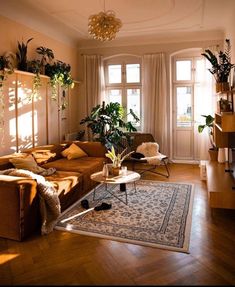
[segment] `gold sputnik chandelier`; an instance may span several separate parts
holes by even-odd
[[[114,11],[111,10],[105,11],[105,0],[104,1],[104,11],[101,12],[97,14],[91,15],[88,19],[88,32],[95,40],[104,41],[108,41],[112,40],[116,37],[116,33],[119,32],[120,28],[122,27],[122,23],[120,19],[116,18],[115,15]]]

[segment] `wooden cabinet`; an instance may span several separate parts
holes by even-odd
[[[222,208],[235,209],[235,185],[234,174],[231,169],[235,168],[234,163],[228,163],[230,162],[223,163],[219,163],[216,161],[209,161],[206,165],[207,186],[208,192],[208,198],[210,207],[215,208]],[[219,148],[235,148],[235,112],[222,113],[215,113],[214,130],[214,141],[215,145]]]
[[[206,172],[207,182],[208,198],[209,204],[211,208],[235,209],[235,198],[234,181],[230,173],[226,172],[225,173],[226,166],[227,168],[227,163],[219,163],[216,161],[208,161],[206,164]]]
[[[214,140],[215,144],[218,148],[222,148],[231,147],[229,148],[235,147],[235,113],[225,113],[219,114],[221,113],[217,113],[215,114],[214,131]]]

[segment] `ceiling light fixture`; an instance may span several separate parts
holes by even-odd
[[[122,23],[120,19],[116,18],[115,15],[114,11],[111,10],[105,11],[105,0],[104,1],[104,11],[101,12],[97,14],[91,15],[88,19],[88,32],[95,40],[104,41],[108,41],[112,40],[116,37],[116,33],[119,32],[120,28],[122,27]]]

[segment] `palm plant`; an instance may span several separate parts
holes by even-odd
[[[80,124],[87,124],[87,126],[91,131],[93,136],[93,140],[100,141],[105,145],[107,149],[112,149],[112,145],[117,149],[120,147],[124,148],[122,141],[123,137],[127,139],[130,143],[130,137],[125,131],[129,132],[136,131],[135,127],[131,121],[125,122],[124,119],[124,108],[118,103],[112,103],[105,105],[105,102],[103,102],[102,105],[98,105],[92,109],[91,114],[80,121]],[[133,117],[135,123],[139,122],[139,119],[133,111],[131,108],[129,112]]]
[[[34,38],[31,38],[27,40],[26,45],[23,41],[21,44],[18,42],[18,51],[16,52],[16,56],[18,64],[18,69],[23,71],[27,71],[27,51],[28,43]]]

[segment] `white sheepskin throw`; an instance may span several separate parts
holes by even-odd
[[[147,160],[148,163],[152,165],[159,165],[161,162],[162,158],[167,157],[159,152],[159,147],[158,143],[154,142],[145,142],[138,146],[136,152],[143,154],[145,157],[140,160]]]

